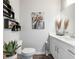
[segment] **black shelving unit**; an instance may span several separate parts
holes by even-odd
[[[15,20],[13,19],[15,19],[15,15],[14,11],[13,11],[11,6],[9,0],[3,0],[3,16],[7,18],[4,18],[4,29],[11,29],[13,31],[20,31],[21,29],[21,27],[19,23]]]
[[[11,3],[7,3],[8,0],[3,0],[3,16],[10,18],[10,19],[14,19],[15,17],[15,15],[10,4]]]

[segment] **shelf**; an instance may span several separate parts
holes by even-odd
[[[4,4],[10,9],[11,9],[11,5],[9,4],[4,0],[3,0],[3,4]]]
[[[15,18],[15,15],[13,11],[12,12],[12,8],[10,4],[9,4],[4,0],[3,1],[3,16],[13,19]]]
[[[7,12],[3,11],[3,16],[7,17],[11,19],[15,18],[14,17],[14,16],[11,17]]]
[[[13,19],[15,19],[15,15],[14,11],[13,11],[11,6],[8,0],[3,0],[3,10],[4,22],[4,29],[11,29],[13,31],[20,31],[21,29],[21,27],[19,23],[15,20]]]
[[[4,5],[3,4],[3,8],[6,9],[6,10],[11,12],[11,9],[10,9]]]
[[[19,24],[17,21],[9,19],[4,19],[4,28],[10,29],[9,26],[9,22],[16,23],[17,24],[18,23]]]

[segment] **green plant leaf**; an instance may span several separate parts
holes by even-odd
[[[15,41],[11,41],[8,43],[4,43],[3,48],[3,52],[6,53],[6,56],[11,56],[15,54],[17,49],[21,46],[18,46],[17,42]]]

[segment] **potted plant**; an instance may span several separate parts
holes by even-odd
[[[4,55],[5,53],[6,59],[17,59],[17,55],[16,51],[20,46],[19,47],[16,41],[11,41],[8,43],[4,43],[3,50]]]

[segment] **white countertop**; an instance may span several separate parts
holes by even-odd
[[[61,41],[70,45],[73,47],[75,47],[75,38],[72,38],[66,35],[62,36],[59,36],[55,34],[50,33],[50,36],[54,37]]]

